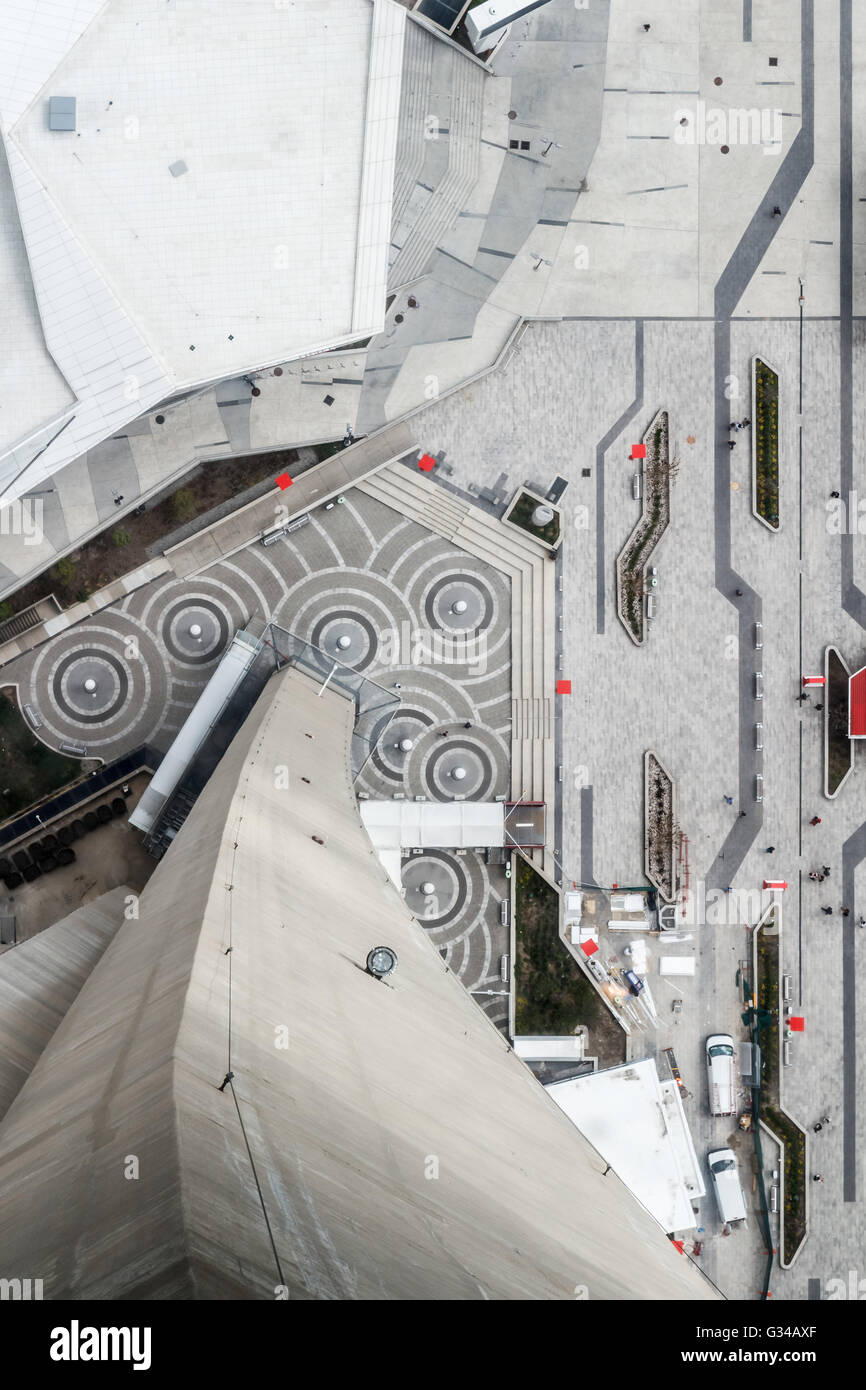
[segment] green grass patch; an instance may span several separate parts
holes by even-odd
[[[12,701],[4,693],[0,693],[0,822],[5,821],[81,777],[81,764],[56,753],[36,738]]]

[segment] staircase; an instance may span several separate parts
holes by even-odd
[[[391,264],[388,289],[392,293],[421,276],[435,248],[465,207],[478,177],[485,74],[481,68],[424,33],[424,39],[431,41],[428,52],[413,33],[407,35],[407,48],[418,49],[401,119],[408,133],[404,147],[399,151],[392,225]],[[426,122],[432,115],[447,133],[436,140],[425,138]],[[442,173],[443,143],[447,143],[447,165]]]

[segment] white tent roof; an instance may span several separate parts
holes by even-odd
[[[469,802],[422,802],[360,801],[362,820],[373,844],[379,850],[414,847],[427,848],[475,848],[501,846],[505,843],[503,803]]]

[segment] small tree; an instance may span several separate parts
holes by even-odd
[[[122,529],[114,530],[112,537],[113,543],[116,547],[121,548],[127,546],[130,542],[130,534],[126,531]]]

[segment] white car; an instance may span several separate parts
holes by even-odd
[[[717,1204],[723,1223],[730,1225],[746,1220],[747,1213],[745,1201],[739,1178],[737,1160],[731,1148],[708,1153],[708,1162],[713,1182]]]

